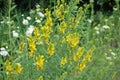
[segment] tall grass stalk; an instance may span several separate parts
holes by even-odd
[[[8,12],[8,22],[9,34],[10,46],[12,41],[11,32],[11,8],[12,0],[7,0],[9,1],[9,5],[8,3],[9,7]]]

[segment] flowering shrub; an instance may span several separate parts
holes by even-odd
[[[119,44],[116,39],[116,41],[111,37],[115,37],[111,33],[116,32],[116,33],[113,34],[118,34],[119,37],[119,18],[116,18],[117,20],[114,25],[114,18],[109,17],[109,18],[102,17],[99,15],[101,19],[99,24],[95,22],[93,12],[95,11],[91,11],[91,17],[89,17],[89,11],[88,13],[89,6],[93,8],[93,4],[87,5],[83,8],[84,7],[78,7],[79,0],[72,0],[66,4],[64,0],[57,0],[57,2],[53,7],[45,9],[42,9],[40,5],[36,5],[36,8],[31,10],[29,13],[25,14],[21,14],[16,12],[18,14],[12,15],[11,16],[11,12],[15,8],[10,6],[9,9],[7,17],[3,17],[3,18],[0,24],[0,35],[2,35],[0,39],[0,79],[5,80],[22,80],[20,79],[27,80],[82,80],[90,80],[103,79],[105,80],[117,77],[117,75],[119,71],[117,71],[118,66],[115,65],[119,60],[117,52],[120,52],[118,48]],[[118,31],[112,28],[114,27],[115,25],[118,30]],[[110,42],[111,40],[112,44],[111,46],[111,42],[109,46],[109,40]],[[117,49],[114,50],[113,50],[112,46],[113,47]],[[94,50],[96,54],[92,54]],[[115,9],[116,15],[118,10],[116,10]],[[118,46],[114,46],[116,42],[117,45]],[[94,44],[96,46],[96,50],[94,46]]]
[[[7,52],[5,48],[1,48],[0,55],[4,57],[2,63],[4,67],[5,67],[3,71],[5,72],[4,74],[5,79],[12,80],[16,79],[20,79],[29,80],[29,79],[34,80],[58,79],[71,79],[69,78],[80,79],[79,74],[84,70],[87,65],[88,62],[90,62],[92,54],[94,49],[92,47],[89,52],[84,46],[80,46],[81,36],[82,36],[79,31],[78,33],[79,28],[81,28],[80,24],[80,20],[82,20],[86,17],[81,17],[87,13],[81,8],[83,7],[78,7],[74,10],[73,11],[73,6],[77,5],[78,1],[79,0],[74,1],[72,6],[70,6],[63,1],[58,0],[56,6],[55,6],[53,11],[50,9],[46,9],[42,12],[40,5],[37,5],[35,10],[31,10],[29,16],[26,17],[24,14],[21,16],[23,18],[21,22],[19,22],[23,24],[22,25],[18,27],[25,27],[23,28],[25,29],[21,28],[16,29],[15,27],[11,27],[11,25],[16,25],[14,24],[8,24],[9,28],[9,33],[13,33],[8,35],[10,40],[7,44],[9,44]],[[11,21],[12,20],[9,15],[9,21]],[[71,13],[76,10],[75,14]],[[17,23],[13,20],[13,23]],[[70,77],[67,76],[72,76]]]

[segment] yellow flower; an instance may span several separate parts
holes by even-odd
[[[49,39],[50,37],[50,35],[46,33],[43,33],[42,35],[45,39]]]
[[[86,65],[83,61],[82,63],[78,65],[78,70],[81,71],[86,67]]]
[[[60,23],[60,25],[59,29],[61,33],[64,33],[67,27],[67,25],[64,21]]]
[[[36,48],[35,39],[34,38],[36,37],[29,37],[28,40],[28,45],[29,43],[28,47],[29,51],[29,56],[32,57],[33,57],[35,52],[37,49]]]
[[[56,12],[56,17],[59,18],[60,18],[62,13],[61,12],[59,9],[56,9],[55,14]]]
[[[44,56],[42,55],[38,55],[36,58],[36,62],[35,63],[37,67],[37,70],[39,70],[43,69],[44,61]]]
[[[39,29],[36,27],[35,26],[34,32],[34,36],[38,38],[40,38],[40,36]]]
[[[50,17],[48,17],[46,21],[46,24],[44,25],[51,27],[53,26],[52,18]]]
[[[7,74],[9,74],[13,73],[13,69],[11,65],[11,62],[7,60],[4,64],[5,64],[6,71],[9,73]]]
[[[46,13],[45,12],[45,16],[50,17],[51,15],[51,11],[50,11],[47,9],[45,9]]]
[[[88,53],[86,57],[86,58],[88,61],[89,63],[90,61],[92,56],[93,50],[94,52],[94,48],[92,48]]]
[[[33,58],[33,57],[35,53],[34,51],[30,51],[29,53],[29,57],[32,58]]]
[[[39,80],[43,80],[43,76],[41,76],[37,79]]]
[[[74,54],[73,59],[74,61],[78,61],[83,54],[83,48],[81,48],[79,47],[77,52],[78,53]]]
[[[72,34],[68,34],[66,37],[67,42],[69,43],[72,49],[73,51],[74,49],[77,45],[79,43],[80,35],[78,33],[74,33]]]
[[[60,66],[64,66],[67,62],[67,58],[65,57],[64,59],[63,56],[60,62]]]
[[[65,32],[65,28],[61,27],[59,29],[61,33],[64,33]]]
[[[15,72],[16,74],[20,74],[23,68],[22,67],[20,63],[16,63],[14,67]]]
[[[78,61],[83,54],[84,50],[84,47],[79,47],[77,52],[78,53],[74,54],[73,59],[74,61]]]
[[[32,51],[36,51],[36,46],[34,42],[31,42],[29,45],[29,50]]]
[[[49,43],[48,45],[48,49],[47,50],[49,55],[52,56],[54,55],[55,47],[54,49],[54,44],[53,43]]]
[[[113,62],[111,61],[108,63],[111,65],[113,65]]]

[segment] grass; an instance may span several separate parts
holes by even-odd
[[[10,0],[8,14],[7,12],[5,16],[1,14],[0,36],[0,79],[3,80],[119,80],[120,78],[119,62],[120,52],[119,47],[120,41],[119,43],[120,30],[119,25],[120,27],[120,13],[118,3],[116,9],[111,12],[106,14],[102,12],[97,12],[94,16],[93,4],[92,2],[84,7],[86,8],[76,6],[79,0],[71,1],[67,4],[63,1],[57,2],[56,6],[50,9],[41,9],[40,5],[36,5],[36,9],[34,9],[27,13],[23,13],[16,10],[15,5],[12,5],[11,0]],[[93,9],[88,14],[89,8]]]

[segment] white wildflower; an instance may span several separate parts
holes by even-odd
[[[34,30],[34,26],[30,25],[31,26],[27,29],[26,34],[26,36],[31,36]]]
[[[114,56],[117,55],[113,52],[110,53]]]
[[[34,14],[35,12],[35,11],[31,9],[30,12],[30,14]]]
[[[24,14],[20,15],[23,16],[24,16]]]
[[[45,15],[41,12],[36,13],[41,17],[43,18],[44,16]]]
[[[116,11],[119,9],[114,7],[113,6],[113,10]]]
[[[19,26],[17,26],[17,29],[19,29]]]
[[[96,30],[96,34],[99,34],[101,32],[97,31]]]
[[[8,49],[8,46],[6,46],[6,49]]]
[[[31,17],[29,16],[28,15],[27,20],[31,20]]]
[[[97,27],[93,28],[98,31],[100,29]]]
[[[107,56],[107,53],[105,53],[105,56]]]
[[[36,8],[40,8],[40,4],[39,6],[37,3]]]
[[[112,60],[112,58],[110,57],[106,57],[107,60]]]
[[[110,27],[106,25],[104,25],[103,28],[106,29],[110,29]]]
[[[0,48],[0,55],[3,56],[7,56],[8,54],[8,53],[5,48]]]
[[[0,23],[3,24],[4,22],[5,21],[1,21]]]
[[[12,31],[13,35],[13,37],[19,37],[19,35],[16,31]]]
[[[105,19],[105,22],[109,21],[107,20],[109,19]]]
[[[38,19],[34,22],[41,23],[41,20]]]
[[[23,23],[22,21],[23,25],[28,25],[28,20],[27,19],[23,19]]]
[[[92,20],[90,19],[86,20],[90,23],[92,23]]]
[[[10,21],[7,21],[7,24],[10,24]]]

